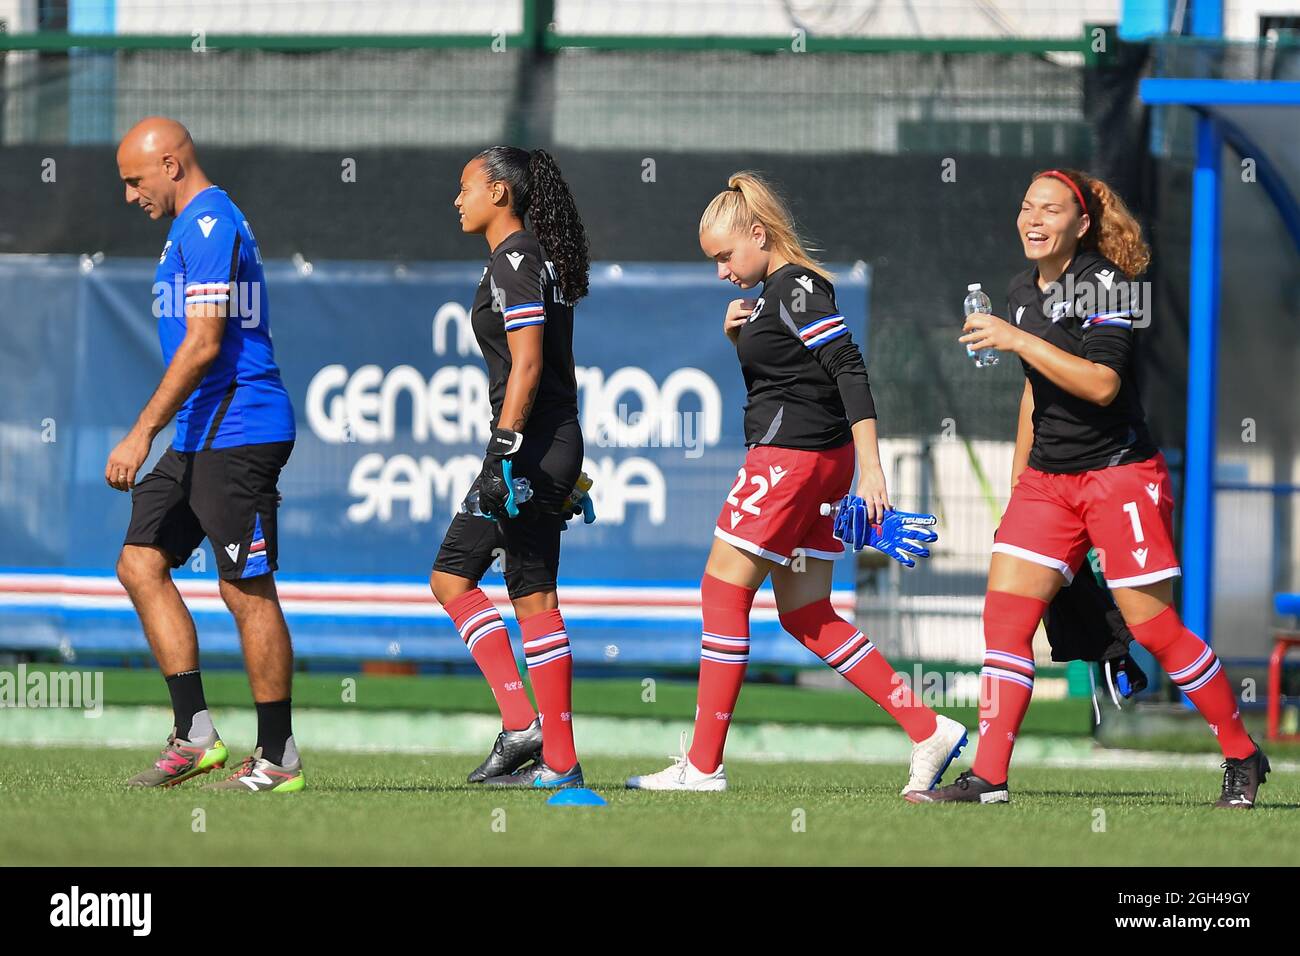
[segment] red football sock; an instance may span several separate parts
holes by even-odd
[[[543,761],[552,770],[563,772],[570,770],[577,762],[572,726],[572,659],[570,646],[562,615],[558,609],[550,609],[519,620],[528,669],[542,722],[543,742]]]
[[[1040,599],[991,590],[986,596],[983,618],[986,651],[981,676],[980,739],[972,770],[974,774],[991,783],[1000,784],[1006,782],[1014,741],[1032,697],[1035,668],[1032,651],[1033,636],[1048,604]]]
[[[536,717],[512,651],[506,626],[497,610],[481,589],[474,588],[449,602],[444,606],[491,689],[502,717],[503,730],[519,730],[527,728]]]
[[[937,715],[917,699],[877,648],[860,630],[837,614],[827,597],[780,616],[781,625],[793,636],[886,711],[905,731],[913,742],[923,741],[935,732]]]
[[[1155,657],[1181,691],[1186,694],[1210,726],[1225,757],[1244,758],[1253,753],[1257,747],[1248,734],[1240,717],[1239,706],[1220,661],[1206,643],[1184,627],[1174,608],[1170,606],[1154,618],[1138,625],[1128,625],[1133,637]]]
[[[701,657],[695,725],[689,760],[699,770],[710,774],[721,764],[726,737],[746,670],[749,650],[749,615],[756,590],[725,582],[706,573],[701,581],[701,599],[703,626]]]

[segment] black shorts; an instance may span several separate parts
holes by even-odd
[[[454,516],[434,563],[434,570],[452,574],[478,583],[495,562],[504,575],[509,596],[513,599],[535,593],[555,590],[558,573],[561,533],[567,524],[560,510],[581,473],[584,447],[579,424],[575,421],[562,423],[539,434],[527,430],[520,451],[512,458],[513,474],[529,478],[534,497],[520,506],[520,516],[499,521],[462,513]]]
[[[221,579],[232,580],[255,577],[277,570],[276,514],[280,498],[276,483],[295,443],[288,441],[188,452],[168,448],[151,472],[132,488],[132,514],[124,544],[160,547],[170,558],[173,568],[186,562],[205,537],[210,539]]]

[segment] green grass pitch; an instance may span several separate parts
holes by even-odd
[[[121,782],[154,757],[145,750],[0,747],[0,865],[504,865],[508,864],[719,865],[1300,865],[1300,843],[1294,840],[1300,785],[1290,774],[1275,774],[1261,792],[1261,806],[1253,812],[1213,810],[1219,779],[1206,770],[1068,770],[1028,768],[1013,773],[1011,806],[911,806],[898,797],[905,767],[834,764],[728,764],[732,790],[723,794],[666,794],[623,791],[620,782],[631,773],[659,770],[667,761],[595,759],[586,766],[589,784],[610,800],[604,808],[548,807],[542,793],[489,791],[462,783],[475,759],[464,757],[307,754],[309,789],[299,795],[204,794],[196,780],[166,791],[126,791]]]

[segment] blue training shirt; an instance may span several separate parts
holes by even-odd
[[[195,196],[173,222],[155,274],[155,308],[164,363],[169,365],[186,332],[186,304],[227,303],[228,313],[219,354],[205,376],[177,413],[173,449],[184,452],[290,440],[295,438],[294,412],[273,356],[267,292],[260,253],[247,219],[224,191],[213,185]]]

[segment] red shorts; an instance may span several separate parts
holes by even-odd
[[[750,450],[726,499],[715,528],[715,535],[735,547],[786,566],[797,552],[812,558],[834,560],[844,553],[843,543],[833,536],[834,518],[819,514],[822,503],[836,503],[850,491],[855,469],[854,447],[851,442],[831,450],[805,450],[759,445]]]
[[[1069,583],[1091,546],[1098,551],[1104,578],[1111,588],[1145,586],[1181,574],[1172,534],[1173,510],[1171,480],[1162,454],[1145,461],[1072,474],[1051,474],[1029,467],[1021,474],[995,537],[994,552],[1003,553],[1059,570]]]

